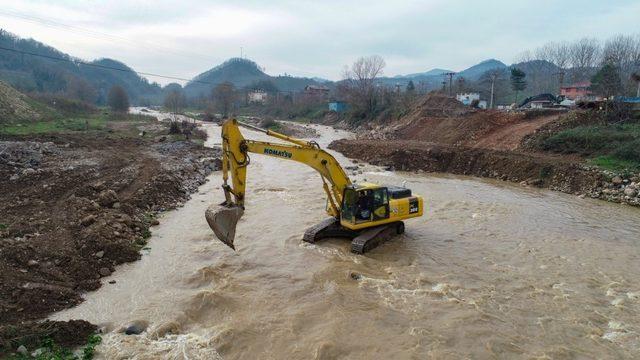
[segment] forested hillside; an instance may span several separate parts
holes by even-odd
[[[111,59],[101,59],[83,63],[78,59],[32,39],[23,39],[0,29],[0,47],[5,48],[0,50],[0,78],[20,91],[28,93],[33,92],[59,94],[74,98],[91,103],[104,104],[109,89],[116,84],[124,87],[133,103],[157,101],[161,93],[161,87],[136,74],[133,70],[122,63]]]

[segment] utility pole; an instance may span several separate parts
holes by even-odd
[[[488,108],[493,109],[494,105],[494,96],[495,82],[496,78],[494,77],[492,77],[491,86],[491,90],[490,107]]]
[[[453,72],[448,72],[443,74],[444,76],[448,76],[449,78],[449,96],[452,96],[452,80],[453,76],[457,73]]]
[[[243,47],[242,46],[240,47],[241,53],[240,54],[240,58],[243,59]]]

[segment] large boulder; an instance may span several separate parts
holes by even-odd
[[[637,191],[634,187],[630,187],[625,188],[624,193],[626,196],[631,197],[636,197],[638,193]]]
[[[110,189],[100,192],[98,196],[97,202],[102,206],[105,207],[110,207],[112,206],[119,201],[118,197],[115,191],[114,191]]]

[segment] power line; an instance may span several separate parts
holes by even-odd
[[[120,36],[97,31],[44,18],[34,16],[10,10],[2,9],[4,10],[0,10],[0,16],[4,16],[16,18],[33,23],[52,28],[60,28],[67,31],[78,34],[79,31],[94,38],[100,38],[109,40],[121,44],[123,41],[128,43],[137,47],[143,46],[164,53],[171,53],[180,56],[191,58],[195,56],[207,61],[212,61],[211,57],[191,51],[189,55],[183,52],[178,52],[168,47],[146,41],[136,41]]]
[[[449,78],[449,96],[452,96],[452,80],[453,76],[457,73],[453,72],[447,72],[442,74],[445,76],[448,76]]]
[[[8,48],[0,46],[0,50],[3,50],[11,52],[54,60],[72,63],[78,65],[78,64],[86,66],[116,71],[133,73],[142,76],[148,76],[188,82],[217,86],[228,82],[217,83],[204,81],[193,78],[191,79],[173,76],[163,75],[152,73],[136,71],[132,69],[126,69],[92,63],[91,63],[77,59],[71,59],[35,53],[16,49]],[[289,93],[293,95],[294,90],[278,90],[277,93]]]
[[[218,85],[222,83],[213,83],[194,79],[190,79],[172,76],[163,75],[152,73],[142,72],[136,71],[132,69],[126,69],[114,67],[92,63],[87,62],[77,59],[69,59],[47,55],[34,53],[21,50],[8,48],[0,46],[0,50],[2,50],[28,55],[45,58],[52,60],[62,61],[77,64],[93,67],[112,70],[124,72],[128,72],[133,73],[144,76],[149,76],[168,79],[172,80],[176,80],[197,83],[212,85]]]

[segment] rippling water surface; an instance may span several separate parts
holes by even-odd
[[[209,204],[222,201],[219,172],[182,208],[164,215],[149,242],[149,249],[140,261],[120,266],[100,290],[88,294],[82,305],[53,315],[57,319],[82,318],[104,326],[108,332],[98,350],[103,358],[248,359],[308,359],[541,358],[566,359],[585,358],[640,358],[640,211],[634,208],[499,182],[457,176],[387,172],[373,166],[363,166],[354,179],[406,186],[423,195],[429,208],[426,217],[407,221],[405,234],[363,256],[350,254],[350,242],[336,239],[313,245],[300,242],[303,230],[324,218],[324,199],[319,176],[303,165],[253,154],[248,177],[247,209],[238,227],[237,253],[215,240],[202,215]],[[117,333],[120,327],[135,320],[149,323],[148,331],[137,337]],[[332,140],[350,135],[320,126],[321,145],[325,146]],[[207,124],[212,143],[219,142],[219,127]],[[247,137],[266,139],[260,134],[246,130]],[[353,164],[337,153],[338,160],[345,166]]]

